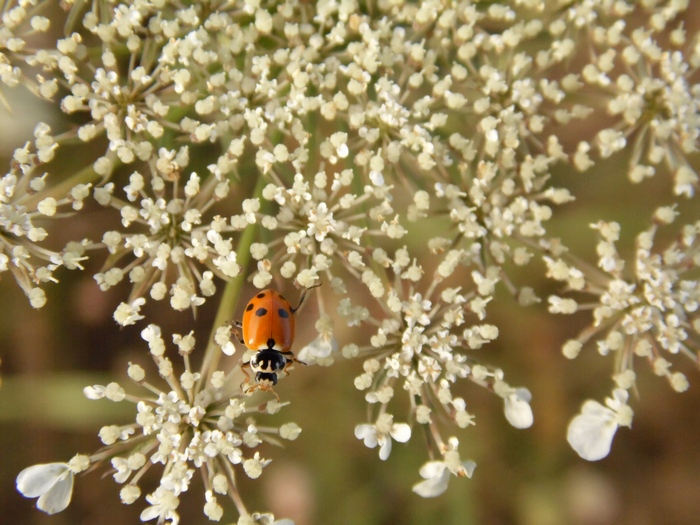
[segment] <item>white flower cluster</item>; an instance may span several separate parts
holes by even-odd
[[[499,396],[507,422],[519,429],[533,425],[530,390],[507,384],[503,370],[478,354],[504,331],[490,311],[502,287],[523,307],[541,302],[519,269],[543,259],[547,275],[567,288],[546,300],[551,315],[592,311],[592,324],[562,348],[571,359],[592,339],[602,355],[616,354],[615,389],[605,405],[588,400],[569,426],[568,441],[587,460],[605,457],[618,427],[632,425],[627,393],[636,383],[633,361],[642,358],[679,393],[690,383],[671,363],[679,353],[695,359],[700,338],[699,223],[689,222],[666,249],[655,248],[657,232],[677,219],[675,204],[657,209],[648,220],[654,225],[639,235],[632,266],[618,250],[619,224],[598,221],[597,266],[580,262],[552,227],[561,206],[579,202],[564,172],[585,171],[618,158],[629,164],[626,176],[636,183],[659,172],[670,176],[668,195],[678,200],[695,198],[700,127],[700,41],[684,27],[689,0],[539,2],[534,0],[389,2],[217,0],[185,3],[168,0],[61,1],[66,18],[62,32],[42,12],[55,1],[8,0],[0,12],[0,87],[23,85],[71,119],[56,136],[46,124],[37,124],[32,141],[15,150],[0,184],[0,276],[9,271],[36,308],[47,302],[42,284],[58,281],[58,268],[81,269],[87,252],[101,263],[93,278],[100,289],[123,293],[112,316],[121,328],[138,324],[164,386],[147,382],[145,369],[132,363],[128,376],[148,392],[140,397],[113,383],[86,388],[87,397],[136,404],[135,423],[103,426],[98,435],[106,447],[84,460],[30,467],[17,478],[18,489],[47,512],[59,512],[69,503],[74,474],[109,460],[125,504],[140,499],[143,474],[161,463],[160,484],[148,493],[141,520],[177,524],[180,500],[197,470],[202,471],[204,514],[215,522],[223,517],[222,497],[230,497],[240,514],[239,525],[279,523],[271,515],[248,513],[237,490],[235,470],[257,479],[268,462],[256,448],[263,440],[294,439],[301,430],[292,423],[264,430],[248,417],[255,412],[275,413],[282,405],[274,400],[254,409],[242,400],[243,360],[224,373],[218,359],[234,354],[230,324],[246,277],[259,290],[289,282],[306,289],[319,285],[317,338],[295,354],[301,363],[331,366],[339,356],[362,359],[363,372],[353,380],[369,405],[368,420],[355,426],[355,436],[388,460],[393,442],[408,443],[417,427],[427,431],[429,457],[413,490],[426,498],[444,493],[451,477],[471,477],[476,463],[461,458],[457,436],[444,436],[446,424],[465,430],[476,420],[460,388],[466,380]],[[166,355],[159,314],[191,319],[203,302],[221,299],[199,372],[188,360],[197,345],[193,333],[172,336],[184,363],[181,371]],[[45,248],[56,223],[73,219],[91,233],[59,250]],[[341,319],[358,339],[338,344],[335,327]],[[62,173],[63,160],[77,153],[78,170]],[[96,210],[106,219],[93,222],[87,212]]]
[[[692,73],[700,62],[700,49],[696,46],[690,47],[687,56],[681,50],[689,40],[681,23],[670,33],[671,49],[666,49],[660,44],[658,34],[667,29],[678,13],[681,2],[676,2],[677,7],[660,10],[650,21],[650,27],[633,27],[620,19],[606,31],[598,31],[593,44],[601,51],[597,61],[587,64],[582,71],[583,81],[592,86],[603,86],[614,94],[607,103],[607,113],[617,118],[618,125],[598,132],[595,143],[601,157],[606,158],[630,145],[633,151],[629,163],[629,177],[634,183],[653,176],[661,166],[667,167],[674,178],[674,191],[676,195],[692,196],[698,183],[697,171],[685,159],[686,155],[696,151],[700,130],[700,93],[691,80]]]
[[[110,182],[95,189],[94,196],[100,205],[118,209],[124,231],[112,230],[104,232],[99,246],[107,249],[109,256],[102,270],[94,276],[101,290],[107,290],[127,277],[133,286],[127,304],[140,299],[147,293],[156,302],[169,296],[171,308],[179,311],[198,306],[216,292],[215,275],[225,279],[236,277],[240,270],[231,233],[235,228],[221,215],[207,215],[209,210],[229,194],[229,181],[213,173],[204,179],[194,172],[181,181],[181,173],[189,162],[189,152],[186,146],[177,151],[160,148],[157,162],[150,165],[150,178],[135,170],[129,177],[129,184],[123,188],[124,195],[116,195],[115,183]]]
[[[41,75],[37,75],[35,80],[26,71],[25,66],[31,63],[31,57],[39,50],[34,47],[36,36],[47,33],[51,25],[49,18],[43,15],[41,11],[44,6],[39,6],[41,0],[24,0],[19,2],[12,1],[4,3],[0,28],[0,83],[7,87],[13,88],[19,85],[24,85],[39,96],[45,98],[49,98],[55,95],[58,89],[58,83],[55,78],[47,80]],[[6,108],[11,107],[0,89],[0,103]]]
[[[231,497],[243,519],[253,519],[238,496],[234,467],[241,468],[249,478],[256,479],[270,462],[257,451],[251,455],[246,452],[266,441],[276,443],[275,435],[286,440],[295,440],[302,431],[295,423],[287,423],[277,429],[269,427],[259,428],[250,415],[257,412],[272,414],[282,408],[280,403],[270,402],[255,408],[247,406],[239,389],[233,387],[223,371],[214,371],[206,378],[190,369],[188,356],[197,344],[193,334],[174,334],[172,338],[184,360],[185,370],[177,376],[174,363],[166,356],[166,345],[158,325],[150,325],[141,332],[165,387],[161,389],[147,380],[145,368],[133,363],[129,363],[128,374],[130,379],[147,391],[144,395],[130,394],[117,383],[85,387],[84,393],[90,400],[107,399],[114,402],[128,401],[135,404],[136,419],[132,424],[103,426],[98,433],[104,448],[90,456],[83,456],[82,469],[60,464],[39,465],[26,469],[17,478],[18,489],[27,497],[39,497],[39,508],[51,514],[64,509],[69,503],[73,485],[73,475],[91,465],[110,462],[113,479],[123,486],[120,495],[123,503],[132,504],[141,497],[141,478],[157,465],[161,464],[162,472],[158,486],[144,497],[149,504],[141,514],[141,520],[176,525],[179,521],[178,506],[196,471],[201,470],[206,490],[203,512],[210,520],[219,521],[224,514],[219,499]]]
[[[582,307],[592,308],[593,324],[582,332],[578,338],[567,341],[562,350],[567,358],[575,358],[588,340],[597,339],[597,349],[601,355],[615,354],[616,368],[613,377],[617,386],[615,392],[625,392],[636,385],[635,359],[643,359],[649,362],[655,374],[666,378],[675,391],[682,392],[688,389],[690,383],[684,373],[672,369],[672,359],[680,353],[696,363],[695,343],[700,337],[700,283],[692,278],[700,265],[698,258],[700,223],[689,224],[682,227],[678,239],[661,251],[654,244],[659,227],[673,223],[677,214],[673,207],[662,207],[655,212],[655,225],[637,236],[635,261],[631,276],[616,248],[620,233],[620,226],[616,223],[599,222],[593,226],[601,237],[596,248],[599,256],[598,266],[606,275],[591,275],[584,278],[583,272],[561,260],[546,259],[550,277],[567,283],[570,288],[582,294],[581,305],[574,298],[549,297],[550,312],[572,314]],[[601,453],[590,451],[580,454],[587,459],[598,459],[606,455],[610,447],[593,448]],[[585,414],[607,414],[584,404],[583,416],[578,416],[579,427]],[[608,426],[609,438],[614,434],[612,427]],[[621,394],[616,394],[615,399],[621,399]],[[593,303],[585,302],[593,297]]]
[[[50,282],[59,282],[53,272],[62,267],[69,269],[83,269],[81,263],[85,258],[85,242],[71,242],[60,252],[45,248],[41,244],[50,234],[42,225],[43,221],[53,218],[61,208],[81,209],[90,189],[89,185],[79,184],[73,187],[67,196],[57,199],[52,196],[47,184],[48,173],[42,171],[43,165],[53,159],[57,144],[48,125],[41,123],[34,128],[34,143],[29,142],[14,151],[9,171],[0,178],[0,274],[10,271],[34,308],[41,308],[46,302],[46,296],[42,286]]]
[[[265,244],[257,242],[251,246],[251,255],[258,262],[258,273],[253,276],[253,283],[259,288],[264,288],[272,281],[271,267],[278,268],[283,278],[294,279],[305,287],[312,286],[314,279],[309,282],[306,269],[309,264],[314,273],[326,274],[333,287],[343,292],[343,280],[334,277],[343,270],[333,267],[333,263],[340,263],[342,269],[355,275],[363,267],[362,242],[365,235],[399,238],[406,232],[393,220],[394,212],[388,187],[362,183],[362,176],[348,168],[338,172],[319,171],[310,179],[298,172],[287,187],[283,178],[271,170],[269,174],[274,181],[263,188],[262,199],[248,199],[242,202],[243,214],[231,216],[231,223],[239,230],[258,224],[266,230],[279,233],[277,238]],[[277,206],[277,212],[262,211],[265,200]]]
[[[367,346],[347,345],[342,351],[344,356],[364,358],[363,373],[355,378],[355,388],[366,392],[365,400],[379,411],[375,423],[356,426],[355,435],[371,448],[380,445],[380,459],[387,459],[391,450],[391,439],[404,443],[411,438],[411,427],[404,423],[394,423],[388,408],[397,391],[404,390],[408,396],[410,405],[409,420],[430,429],[426,433],[435,443],[428,450],[449,450],[441,437],[438,422],[444,418],[435,412],[441,412],[452,420],[458,428],[465,428],[474,424],[474,415],[468,410],[465,399],[453,394],[452,389],[460,380],[469,380],[494,392],[503,399],[506,419],[516,428],[529,428],[533,423],[533,414],[529,404],[531,396],[527,389],[510,387],[504,380],[502,371],[484,366],[475,358],[473,352],[498,337],[499,328],[489,323],[468,324],[469,314],[479,320],[486,316],[486,306],[491,300],[498,277],[488,278],[475,271],[473,275],[473,291],[464,290],[437,285],[454,274],[456,268],[434,275],[425,296],[415,291],[425,280],[422,269],[405,247],[396,251],[393,260],[383,251],[381,261],[396,278],[387,280],[396,284],[385,290],[379,276],[368,270],[363,274],[363,281],[382,308],[383,315],[359,320],[348,300],[342,300],[339,312],[351,324],[359,322],[376,326]],[[436,495],[437,487],[445,489],[448,483],[442,478],[445,471],[463,477],[474,468],[451,467],[423,477],[440,479],[432,489],[415,489],[420,495]],[[458,456],[457,439],[453,436],[447,441],[451,444],[449,457]],[[450,257],[448,252],[438,268]]]

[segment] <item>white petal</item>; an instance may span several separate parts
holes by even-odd
[[[92,400],[96,400],[101,399],[105,397],[105,390],[104,386],[100,385],[96,385],[92,386],[87,386],[82,390],[86,398]]]
[[[377,437],[376,430],[373,425],[367,424],[361,424],[356,426],[355,431],[355,436],[359,439],[364,440],[364,444],[369,448],[373,448],[377,446]]]
[[[628,391],[620,388],[618,388],[613,391],[613,397],[608,404],[609,408],[617,409],[621,406],[626,405],[629,397]]]
[[[468,478],[471,478],[476,467],[476,463],[472,460],[467,460],[462,463],[462,465]]]
[[[354,434],[357,439],[364,439],[365,435],[366,435],[368,430],[367,427],[370,427],[370,425],[365,424],[361,424],[356,426],[354,430]]]
[[[609,408],[594,400],[588,400],[582,405],[581,414],[602,419],[613,421],[615,418],[615,412]]]
[[[57,482],[62,474],[69,470],[68,465],[63,463],[51,463],[49,464],[42,464],[36,465],[26,468],[20,472],[16,479],[16,484],[18,491],[28,498],[32,498],[41,496],[53,487]]]
[[[444,468],[442,474],[437,477],[433,477],[425,480],[414,485],[412,489],[418,495],[425,498],[435,497],[440,495],[445,492],[448,486],[450,476],[449,472]]]
[[[429,479],[441,476],[445,472],[446,468],[446,464],[441,461],[431,461],[424,464],[419,471],[420,476],[426,479]]]
[[[334,337],[329,340],[326,337],[320,336],[306,346],[299,350],[297,356],[300,361],[308,363],[314,363],[319,359],[323,359],[329,357],[339,347],[337,342]]]
[[[390,433],[391,437],[398,442],[405,443],[410,440],[411,434],[411,429],[409,425],[405,423],[397,423],[392,426]]]
[[[515,393],[517,397],[524,401],[528,403],[532,400],[532,394],[527,388],[521,387],[515,389]]]
[[[221,347],[224,354],[228,356],[232,356],[235,353],[236,349],[234,345],[231,341],[228,341]]]
[[[523,429],[532,426],[534,419],[531,407],[528,402],[531,393],[525,389],[518,389],[516,392],[509,395],[504,399],[504,409],[506,418],[510,424],[516,428]],[[523,390],[526,392],[519,392]]]
[[[159,516],[160,510],[157,506],[152,506],[144,509],[140,515],[140,520],[144,522],[154,519]]]
[[[41,510],[49,514],[54,514],[63,511],[70,503],[72,494],[74,478],[72,472],[68,471],[45,493],[37,500],[37,507]]]
[[[584,403],[581,413],[572,420],[568,428],[567,440],[574,450],[584,459],[594,461],[604,458],[609,454],[613,438],[618,427],[615,418],[615,413],[596,401],[590,400]]]
[[[384,461],[390,456],[392,445],[392,441],[389,437],[385,437],[382,444],[380,448],[379,455],[380,459]]]
[[[309,352],[316,358],[324,358],[329,356],[334,350],[333,345],[334,341],[330,341],[322,337],[318,337],[308,345]]]
[[[374,170],[369,172],[369,176],[372,183],[376,186],[383,186],[384,184],[384,178],[381,172]]]

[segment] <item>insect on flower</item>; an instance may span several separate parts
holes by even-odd
[[[278,373],[288,374],[293,362],[299,362],[291,351],[295,333],[295,313],[301,307],[308,291],[321,285],[317,284],[303,290],[297,307],[292,307],[287,299],[276,291],[271,289],[264,290],[256,294],[248,303],[244,311],[242,322],[234,322],[235,329],[242,329],[242,336],[239,341],[255,353],[249,362],[241,364],[245,379],[242,386],[250,382],[250,376],[245,368],[250,368],[254,374],[255,384],[244,391],[247,395],[255,390],[272,391],[277,396],[273,389],[278,380]]]

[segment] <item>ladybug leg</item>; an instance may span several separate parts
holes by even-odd
[[[277,402],[281,402],[281,398],[279,396],[272,387],[265,387],[258,384],[254,384],[256,385],[251,386],[244,390],[244,395],[248,396],[253,394],[255,390],[268,391],[272,392],[276,398]]]
[[[279,403],[281,402],[281,398],[279,396],[274,390],[272,387],[270,387],[264,390],[269,391],[273,393],[276,398],[277,402]]]
[[[236,320],[229,323],[231,333],[235,336],[236,340],[241,344],[245,345],[242,335],[242,325],[241,321]]]
[[[293,369],[293,363],[298,363],[306,366],[307,364],[303,362],[298,360],[290,350],[285,352],[280,352],[285,358],[285,365],[282,371],[286,376],[290,373],[287,371]]]
[[[240,366],[241,370],[245,377],[245,378],[241,386],[250,382],[250,376],[246,369],[246,368],[250,368],[250,361],[245,363],[241,363]],[[254,385],[254,386],[249,388],[248,390],[253,389],[258,385]]]
[[[289,364],[290,363],[298,363],[306,366],[307,364],[297,359],[291,351],[282,351],[281,354],[285,357],[286,361],[285,370]]]
[[[300,308],[304,301],[307,293],[310,290],[317,287],[321,286],[322,283],[319,283],[304,289],[300,297],[299,303],[298,304],[295,308],[291,308],[291,312],[294,313]]]

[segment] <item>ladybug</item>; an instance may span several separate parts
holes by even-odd
[[[291,351],[295,333],[295,313],[301,306],[309,289],[321,286],[318,284],[304,290],[296,307],[292,307],[287,299],[275,290],[267,289],[258,293],[250,300],[245,308],[242,321],[235,323],[236,327],[242,330],[242,337],[238,340],[255,353],[248,363],[243,363],[242,368],[245,378],[243,385],[250,382],[250,377],[245,368],[250,368],[255,374],[255,384],[245,390],[246,395],[257,389],[271,392],[278,380],[278,374],[282,373],[286,375],[294,362],[299,362]]]

